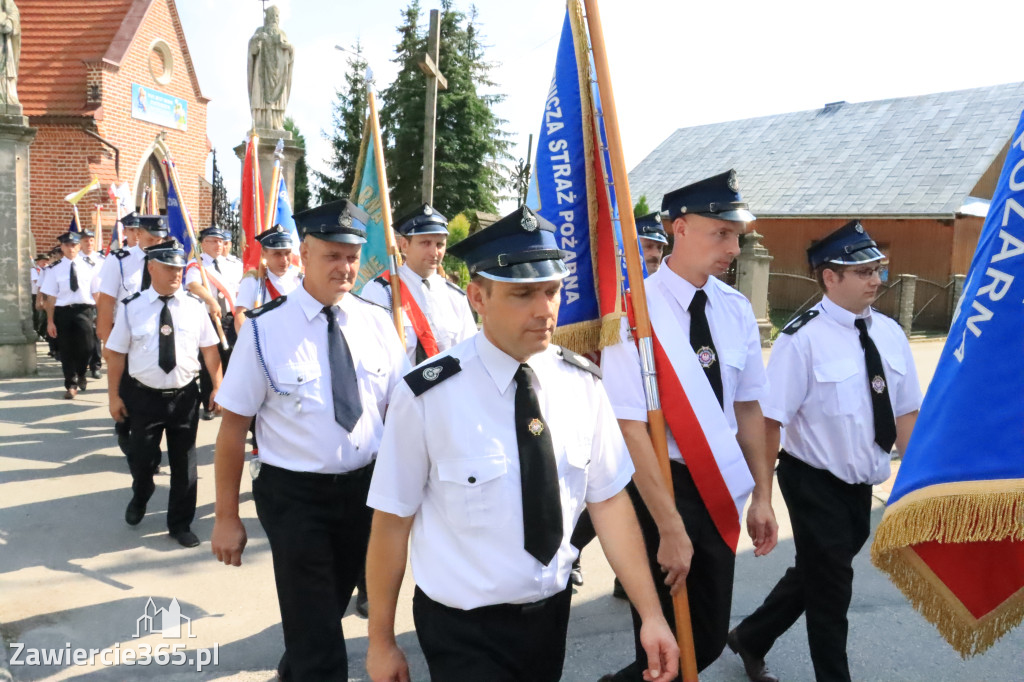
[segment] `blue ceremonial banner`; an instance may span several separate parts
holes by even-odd
[[[77,233],[82,231],[78,222],[77,215],[73,213],[69,223],[68,232],[73,232]]]
[[[1024,116],[1014,133],[938,367],[932,380],[872,548],[872,558],[964,657],[982,652],[1024,618],[1024,389]]]
[[[545,104],[534,167],[534,180],[528,193],[528,204],[555,226],[559,247],[569,253],[565,260],[570,273],[563,281],[558,321],[554,342],[580,352],[591,352],[618,340],[621,304],[613,216],[616,211],[605,180],[606,164],[596,152],[601,134],[599,118],[595,117],[594,91],[591,85],[589,45],[581,14],[567,9],[557,52],[555,69]]]
[[[184,214],[187,208],[181,205],[174,182],[168,182],[167,199],[166,203],[167,207],[167,217],[170,236],[179,241],[184,247],[186,255],[191,256],[193,247],[186,224]]]
[[[291,235],[293,242],[292,253],[297,256],[299,252],[301,240],[299,237],[292,210],[289,202],[286,184],[282,174],[279,183],[276,204],[276,211],[274,225],[279,225],[285,228]]]
[[[370,127],[368,123],[365,127],[358,166],[360,171],[355,180],[353,190],[350,196],[355,198],[356,202],[369,216],[369,223],[366,227],[368,241],[362,246],[360,269],[353,291],[360,292],[366,283],[388,271],[388,259],[387,246],[379,188],[379,178],[375,158],[373,136],[369,134]]]
[[[180,98],[149,88],[132,83],[131,117],[141,120],[182,131],[187,131],[187,120],[188,102]]]

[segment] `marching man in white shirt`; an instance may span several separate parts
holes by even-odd
[[[447,219],[425,203],[409,215],[396,222],[395,232],[398,236],[399,247],[405,258],[404,264],[399,268],[406,346],[410,361],[417,364],[449,348],[476,333],[477,329],[465,292],[438,273],[438,268],[445,254],[448,236]],[[367,284],[361,293],[367,299],[391,309],[393,297],[389,280],[384,275]]]
[[[125,299],[107,342],[109,412],[116,422],[132,419],[127,454],[133,480],[133,496],[126,509],[124,520],[133,527],[141,522],[155,487],[153,478],[154,464],[159,462],[161,437],[166,436],[170,469],[170,491],[166,518],[169,535],[184,547],[196,547],[200,542],[190,528],[195,512],[197,489],[197,475],[195,445],[198,423],[198,389],[196,385],[200,351],[213,371],[215,391],[221,378],[217,348],[218,338],[202,302],[181,289],[181,277],[186,261],[182,246],[174,239],[147,249],[147,266],[152,286]]]
[[[113,326],[116,315],[119,309],[118,302],[148,287],[149,277],[146,268],[146,249],[164,242],[170,235],[165,217],[153,215],[142,215],[132,212],[121,219],[129,243],[135,241],[134,246],[114,251],[104,261],[100,271],[100,288],[97,300],[97,336],[105,342]]]
[[[73,399],[80,390],[85,390],[87,385],[86,371],[94,348],[95,338],[93,327],[95,316],[95,303],[94,294],[99,290],[99,281],[94,277],[95,271],[83,261],[80,255],[80,235],[76,232],[67,232],[58,237],[63,254],[63,259],[48,270],[40,291],[48,297],[45,304],[48,334],[57,340],[66,390],[64,398]]]
[[[777,477],[790,514],[797,558],[760,607],[729,634],[729,646],[742,657],[748,676],[756,682],[772,682],[778,678],[766,673],[763,659],[778,638],[804,614],[815,677],[819,682],[851,680],[846,648],[853,575],[852,561],[869,536],[872,486],[889,478],[892,445],[905,453],[922,399],[910,346],[899,324],[869,307],[878,294],[883,255],[858,221],[852,221],[807,249],[809,264],[825,295],[819,303],[786,326],[773,347],[767,370],[773,391],[763,402],[769,454],[778,453]],[[784,449],[780,450],[780,430],[785,426]]]
[[[350,293],[359,271],[360,250],[366,239],[367,213],[343,199],[295,215],[302,238],[301,256],[306,271],[301,286],[248,314],[217,400],[224,412],[215,450],[216,516],[211,542],[214,555],[225,564],[239,566],[247,537],[237,509],[246,435],[254,415],[259,446],[258,472],[252,485],[257,512],[270,544],[286,648],[278,667],[280,679],[302,681],[347,680],[348,662],[341,620],[365,561],[372,511],[365,503],[383,428],[383,417],[393,391],[409,366],[390,316],[383,308]]]
[[[255,309],[288,294],[301,283],[301,271],[291,263],[293,240],[289,232],[278,225],[254,237],[260,243],[266,266],[265,276],[262,280],[255,269],[246,273],[239,285],[234,310],[234,324],[236,331],[240,330],[246,316],[246,311]]]
[[[410,672],[394,635],[396,601],[405,570],[410,532],[413,571],[417,586],[413,606],[417,634],[434,682],[489,682],[496,680],[555,682],[562,676],[571,593],[568,573],[577,554],[568,537],[586,505],[608,558],[643,617],[642,641],[651,660],[647,679],[666,682],[676,676],[679,652],[656,598],[636,519],[624,489],[634,471],[596,368],[589,360],[550,344],[557,317],[561,280],[568,273],[550,224],[525,207],[452,247],[452,253],[465,260],[473,277],[467,294],[483,321],[483,330],[412,371],[395,391],[368,500],[375,511],[366,571],[370,603],[367,669],[373,682],[408,681]]]

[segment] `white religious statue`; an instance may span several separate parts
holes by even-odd
[[[264,25],[258,28],[248,43],[248,84],[251,109],[255,128],[282,130],[286,106],[289,99],[294,58],[294,47],[279,26],[279,10],[275,5],[265,9]]]
[[[4,78],[0,91],[2,102],[8,105],[19,105],[17,94],[17,82],[21,44],[21,32],[20,13],[13,0],[0,0],[0,39],[2,39],[2,51],[0,51],[0,72]]]

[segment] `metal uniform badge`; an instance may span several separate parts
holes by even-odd
[[[708,346],[701,346],[697,352],[697,358],[703,368],[706,369],[710,368],[716,361],[716,355],[713,349]]]
[[[423,370],[422,375],[424,380],[432,382],[438,379],[438,378],[442,372],[442,368],[437,366],[428,367]]]
[[[538,418],[534,418],[530,423],[528,427],[529,432],[534,436],[539,436],[544,430],[544,425],[542,421]]]
[[[338,225],[343,228],[352,228],[352,220],[351,216],[346,213],[344,213],[339,216],[338,221]]]
[[[165,324],[160,327],[160,334],[164,336],[169,336],[173,331],[171,326]]]
[[[727,183],[728,188],[733,192],[738,192],[738,184],[736,175],[735,171],[730,171]]]
[[[879,375],[875,375],[871,380],[871,387],[876,393],[881,394],[885,391],[886,387],[886,382],[884,378]]]
[[[529,232],[535,231],[538,227],[538,223],[536,217],[528,211],[524,210],[524,211],[521,223],[523,229]]]

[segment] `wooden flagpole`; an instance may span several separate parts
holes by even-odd
[[[378,191],[381,204],[382,220],[389,260],[389,275],[392,297],[392,310],[393,320],[404,349],[406,343],[405,339],[401,300],[401,286],[398,271],[400,257],[393,231],[389,194],[384,163],[383,148],[375,97],[372,87],[368,84],[367,91],[370,113],[370,124],[378,182]]]
[[[652,442],[668,492],[674,499],[674,493],[668,454],[665,419],[660,403],[654,359],[652,330],[646,302],[643,274],[632,207],[632,200],[623,156],[622,147],[601,22],[596,0],[583,0],[593,53],[596,76],[600,94],[611,165],[612,178],[617,200],[636,328],[635,333],[638,343],[648,409],[648,426]],[[684,682],[697,682],[698,675],[687,591],[684,586],[673,598],[677,639],[681,657],[681,677]]]

